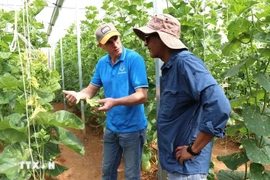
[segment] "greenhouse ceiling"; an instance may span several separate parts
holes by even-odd
[[[84,19],[85,7],[88,6],[95,6],[100,9],[103,0],[46,0],[48,5],[36,16],[36,19],[44,24],[44,31],[47,33],[49,44],[54,45],[59,39],[65,35],[65,32],[72,23],[76,23],[77,19],[82,20]],[[0,0],[0,9],[3,9],[7,11],[18,10],[22,8],[24,0]]]
[[[46,0],[47,5],[36,17],[36,19],[44,24],[44,30],[47,34],[49,44],[53,46],[57,43],[59,39],[65,35],[66,31],[72,23],[77,23],[77,17],[79,21],[85,19],[85,6],[94,6],[100,9],[104,0]],[[0,9],[3,9],[7,11],[16,10],[20,10],[23,6],[23,2],[26,0],[0,0]],[[152,1],[157,8],[156,12],[161,12],[162,7],[166,5],[166,0],[145,0],[148,1]],[[32,0],[28,0],[29,2],[34,1]],[[153,13],[149,12],[151,14]]]

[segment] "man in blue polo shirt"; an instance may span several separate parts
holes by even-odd
[[[92,98],[102,86],[104,89],[105,98],[97,101],[103,105],[97,109],[101,111],[106,111],[106,129],[104,133],[103,161],[102,164],[102,180],[117,180],[117,170],[120,164],[122,155],[124,159],[125,175],[126,180],[140,180],[140,166],[142,151],[146,133],[147,121],[144,111],[144,104],[147,99],[147,92],[148,84],[145,64],[143,58],[136,52],[123,47],[120,40],[120,34],[112,24],[108,23],[100,26],[96,31],[96,38],[98,42],[98,46],[106,51],[108,54],[102,57],[97,63],[94,74],[88,87],[79,92],[62,90],[66,95],[67,100],[73,103],[78,103],[80,99]]]
[[[214,136],[219,137],[223,137],[226,123],[228,121],[231,109],[230,104],[222,89],[207,69],[203,61],[187,50],[187,48],[180,40],[180,22],[172,16],[167,14],[159,14],[153,16],[146,26],[133,29],[137,36],[144,41],[144,45],[148,47],[151,57],[156,58],[160,58],[164,63],[161,68],[162,74],[160,81],[161,86],[160,93],[160,106],[158,114],[157,128],[158,136],[159,160],[161,165],[168,173],[168,180],[206,180],[211,158],[212,146],[212,140]]]

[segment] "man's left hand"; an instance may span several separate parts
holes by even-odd
[[[180,162],[180,164],[184,164],[182,163],[186,160],[188,160],[194,157],[193,155],[192,155],[188,152],[187,151],[188,146],[179,146],[175,149],[176,155],[176,160]]]
[[[114,99],[112,98],[104,98],[106,99],[101,99],[97,101],[98,103],[103,104],[103,106],[98,108],[99,111],[107,111],[111,109],[114,105]]]

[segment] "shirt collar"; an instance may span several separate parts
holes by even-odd
[[[178,55],[180,53],[185,50],[187,49],[180,49],[180,50],[173,53],[172,54],[170,57],[168,62],[163,64],[161,68],[161,70],[165,68],[169,68],[173,65],[174,61]]]
[[[126,49],[123,45],[122,48],[122,52],[120,56],[116,62],[115,64],[116,64],[120,61],[124,61],[126,56]],[[108,53],[107,56],[107,63],[111,63],[110,57]]]
[[[165,68],[170,68],[172,65],[179,52],[182,52],[180,51],[176,51],[178,52],[174,52],[170,57],[168,62],[163,64],[161,68],[161,70]]]

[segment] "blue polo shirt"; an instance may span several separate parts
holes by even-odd
[[[204,148],[199,156],[186,161],[185,160],[182,166],[175,158],[176,157],[175,152],[176,147],[189,144],[195,140],[199,132],[211,134],[217,137],[224,137],[224,129],[230,114],[231,109],[230,104],[223,91],[216,81],[208,71],[203,62],[197,57],[188,51],[184,49],[183,51],[173,54],[167,63],[162,66],[160,106],[157,124],[159,153],[161,166],[170,173],[177,172],[183,174],[207,174],[209,170],[209,166],[211,158],[212,146],[212,141]]]
[[[148,83],[146,71],[146,67],[143,59],[137,52],[128,49],[123,46],[122,49],[122,53],[118,60],[112,65],[110,57],[108,54],[102,57],[98,62],[96,66],[95,71],[90,83],[98,87],[104,87],[104,93],[106,98],[119,98],[123,97],[128,96],[134,93],[137,88],[148,88]],[[106,114],[106,127],[112,131],[117,132],[132,132],[137,131],[143,129],[147,126],[147,120],[144,111],[144,107],[143,103],[138,105],[130,106],[126,106],[122,105],[116,106],[109,110]]]

